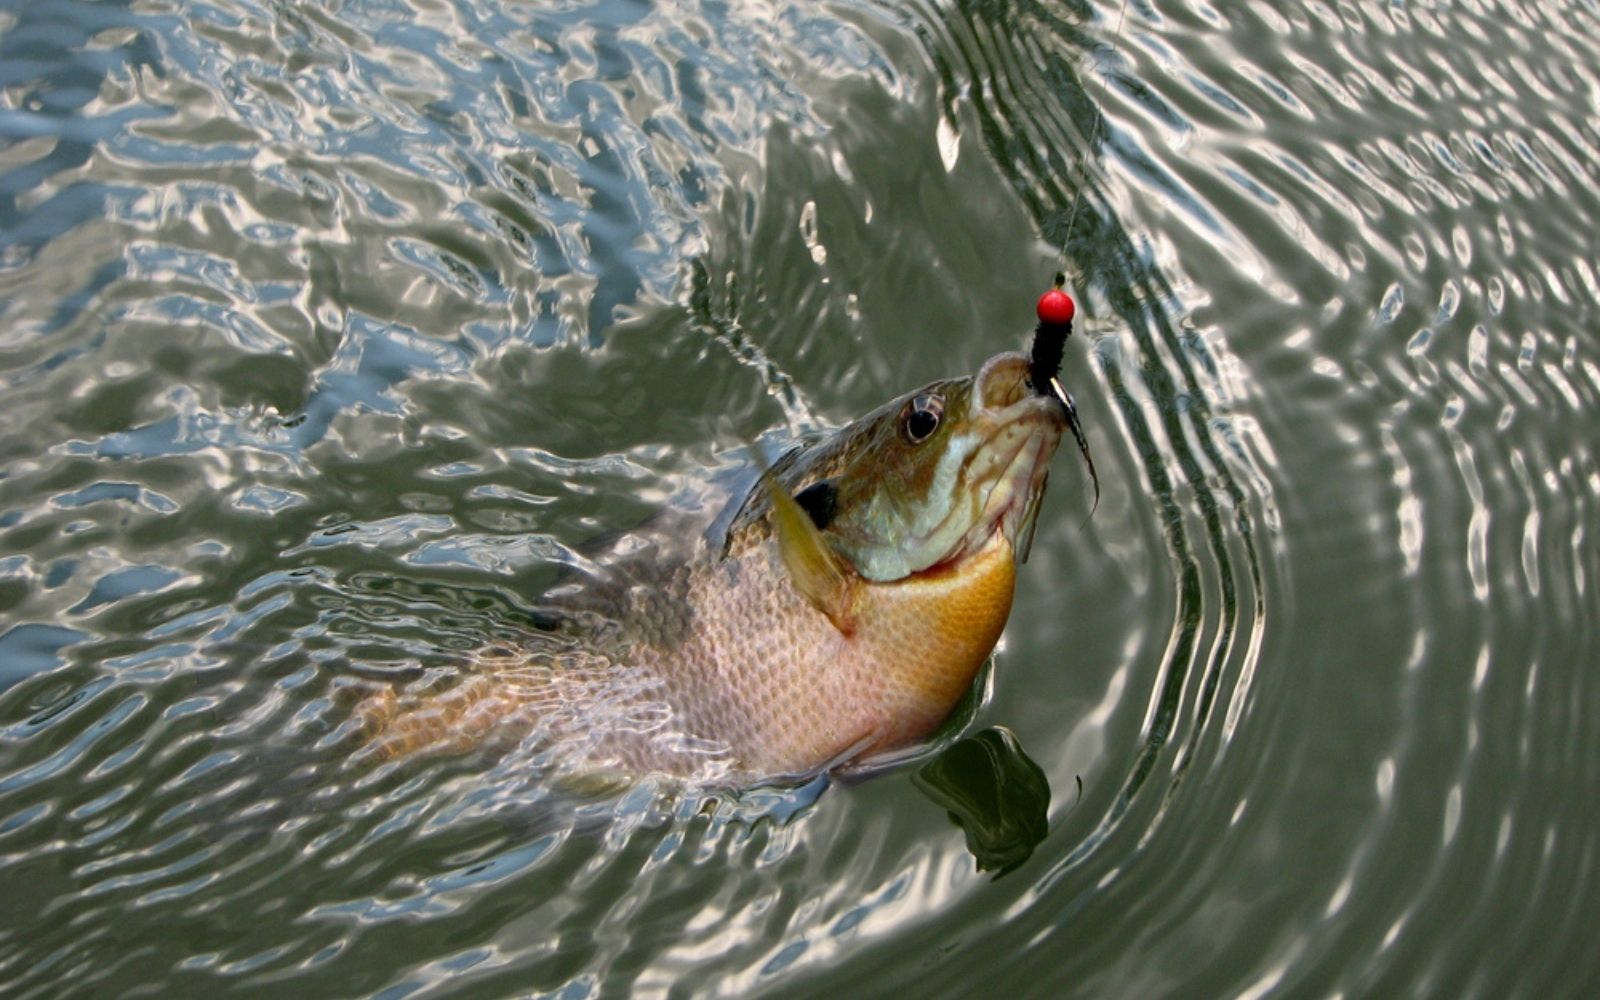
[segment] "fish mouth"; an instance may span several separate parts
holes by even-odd
[[[961,476],[971,501],[969,527],[940,564],[954,563],[986,546],[998,532],[1010,544],[1017,562],[1026,561],[1048,475],[1048,464],[1068,423],[1064,405],[1054,397],[1038,394],[1029,381],[1030,359],[1021,353],[1005,353],[989,359],[975,376],[969,418],[979,441],[968,456]]]

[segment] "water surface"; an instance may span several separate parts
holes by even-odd
[[[648,995],[1002,992],[1025,996],[1577,996],[1600,987],[1596,631],[1597,175],[1600,16],[1589,3],[932,3],[84,2],[0,4],[0,872],[0,991],[8,995]],[[710,508],[749,473],[741,433],[778,443],[841,424],[907,389],[1027,342],[1033,301],[1058,266],[1068,272],[1083,315],[1063,374],[1083,412],[1104,492],[1096,514],[1077,459],[1063,452],[1002,650],[961,744],[863,781],[710,796],[634,793],[574,803],[511,761],[454,758],[374,771],[349,767],[340,728],[361,685],[450,678],[470,650],[528,629],[537,596],[592,539],[639,525],[663,505]],[[1038,766],[1006,771],[1013,802],[1045,808],[1032,856],[976,857],[937,788],[1015,746]]]

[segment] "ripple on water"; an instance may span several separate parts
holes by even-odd
[[[0,992],[387,992],[908,990],[1155,994],[1579,992],[1593,981],[1594,822],[1594,661],[1595,347],[1595,13],[1589,5],[1139,4],[763,5],[253,4],[228,1],[155,10],[69,2],[0,11],[0,824],[0,866],[26,902],[0,906]],[[1028,864],[992,883],[905,768],[861,783],[705,797],[648,786],[599,800],[553,786],[521,757],[364,768],[349,762],[351,705],[374,683],[449,684],[466,653],[536,625],[531,595],[585,562],[583,541],[637,524],[663,503],[705,508],[740,476],[731,427],[824,428],[1020,338],[1059,248],[1085,315],[1064,375],[1084,411],[1106,493],[1093,520],[1074,472],[1059,471],[982,718],[1014,729],[1054,791],[1049,835]]]
[[[1330,883],[1329,930],[1315,947],[1347,967],[1352,949],[1384,956],[1354,990],[1413,981],[1448,990],[1505,981],[1507,946],[1489,942],[1491,918],[1464,930],[1443,914],[1504,912],[1473,901],[1475,892],[1511,893],[1517,848],[1529,863],[1550,853],[1537,834],[1517,842],[1511,819],[1545,811],[1515,788],[1552,765],[1533,763],[1525,735],[1541,719],[1575,738],[1557,701],[1587,698],[1584,679],[1571,675],[1545,688],[1550,651],[1579,656],[1569,624],[1593,617],[1582,605],[1584,570],[1569,541],[1590,515],[1592,451],[1575,429],[1594,410],[1595,369],[1572,319],[1597,305],[1585,233],[1596,204],[1585,195],[1595,141],[1585,104],[1593,73],[1565,41],[1534,71],[1524,54],[1553,33],[1593,32],[1593,13],[1569,4],[1517,10],[1512,24],[1472,7],[1444,13],[1311,6],[1274,13],[1251,9],[1272,31],[1319,46],[1255,47],[1231,66],[1212,58],[1213,80],[1275,124],[1265,135],[1238,125],[1201,130],[1172,161],[1192,191],[1214,190],[1218,214],[1257,213],[1242,260],[1221,261],[1213,231],[1189,222],[1176,270],[1201,271],[1216,303],[1200,302],[1191,315],[1202,329],[1224,330],[1232,349],[1280,377],[1250,381],[1250,405],[1275,438],[1278,461],[1266,469],[1285,508],[1286,583],[1291,595],[1323,590],[1323,608],[1273,606],[1296,619],[1296,632],[1315,634],[1316,619],[1346,620],[1302,658],[1304,694],[1337,719],[1341,702],[1355,705],[1334,763],[1370,755],[1381,809],[1346,832],[1350,867]],[[1298,941],[1280,952],[1303,984],[1328,982]],[[1239,313],[1261,269],[1278,305]],[[1164,68],[1225,42],[1201,32],[1159,65]],[[1207,98],[1169,79],[1171,105],[1193,109]],[[1324,803],[1348,798],[1349,791],[1315,781]],[[1339,680],[1319,684],[1318,663],[1339,669]],[[1273,116],[1265,100],[1310,113]],[[1566,939],[1546,943],[1546,956],[1575,945]],[[1569,896],[1557,891],[1544,904],[1560,910]],[[1261,983],[1282,983],[1281,963]],[[1361,926],[1382,928],[1369,946]]]

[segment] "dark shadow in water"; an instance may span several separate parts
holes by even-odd
[[[993,871],[995,880],[1020,867],[1047,836],[1051,790],[1045,772],[1025,753],[1013,733],[1004,727],[992,727],[957,741],[912,775],[913,784],[937,805],[947,810],[952,821],[962,828],[978,871]]]

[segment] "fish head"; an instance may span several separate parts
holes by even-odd
[[[1029,357],[1007,352],[988,359],[974,376],[936,381],[885,404],[818,445],[787,457],[773,473],[806,510],[830,546],[867,582],[890,582],[958,562],[1002,533],[1018,561],[1026,558],[1050,462],[1068,420],[1058,399],[1037,393],[1029,381]]]

